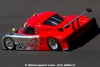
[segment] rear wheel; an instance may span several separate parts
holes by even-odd
[[[4,38],[4,39],[3,43],[4,41],[4,45],[7,49],[11,50],[15,50],[16,48],[16,46],[13,39],[8,37]]]
[[[60,43],[54,38],[48,38],[48,44],[49,48],[53,51],[60,51],[61,49]]]

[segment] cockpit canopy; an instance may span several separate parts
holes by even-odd
[[[34,25],[38,25],[38,23],[41,23],[41,26],[43,24],[43,25],[48,25],[48,26],[56,26],[65,20],[58,14],[53,12],[50,12],[51,14],[49,15],[47,11],[46,14],[41,15],[40,14],[36,16],[33,16],[29,18],[29,19],[25,22],[25,24],[24,24],[23,33],[25,33],[25,34],[35,34],[35,28],[34,28]],[[45,15],[47,15],[48,18],[44,19],[44,21],[38,22],[38,20],[39,20],[44,17],[45,18]],[[40,16],[43,16],[43,17]],[[41,18],[40,17],[41,17]]]

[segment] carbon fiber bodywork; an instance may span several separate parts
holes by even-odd
[[[5,35],[4,35],[2,39],[2,49],[7,49],[4,44],[3,40],[8,37],[13,39],[16,46],[16,50],[34,50],[34,47],[37,46],[39,46],[40,41],[39,40],[39,35],[32,35],[34,36],[30,35],[32,36],[27,35],[29,36],[19,34],[17,33],[9,33]],[[34,44],[32,47],[28,45],[30,44]],[[36,50],[40,49],[37,47],[35,50]]]

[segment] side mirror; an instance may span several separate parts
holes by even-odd
[[[63,28],[58,28],[59,31],[62,32],[64,31]]]

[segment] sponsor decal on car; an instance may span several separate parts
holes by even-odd
[[[31,39],[31,40],[28,44],[27,42],[28,48],[30,47],[33,47],[33,50],[38,50],[39,48],[39,38],[35,38]]]

